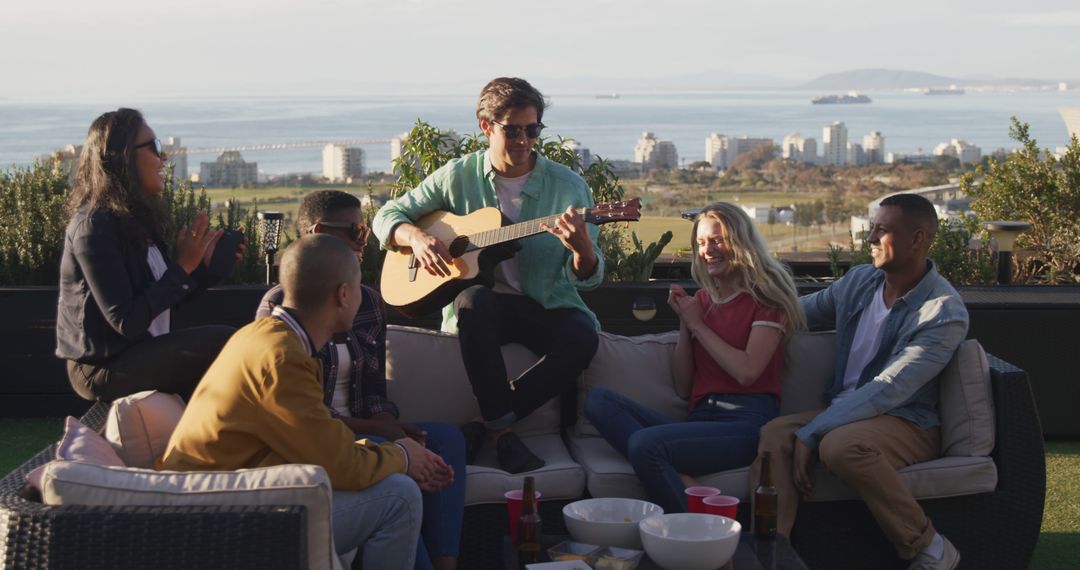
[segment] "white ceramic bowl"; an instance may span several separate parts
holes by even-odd
[[[612,546],[624,548],[641,549],[641,542],[638,523],[650,516],[664,513],[663,509],[655,504],[641,500],[624,498],[595,498],[576,501],[563,507],[564,522],[570,534],[575,541],[602,546]]]
[[[706,514],[679,513],[652,516],[639,523],[640,535],[644,548],[650,559],[663,568],[686,570],[713,570],[722,566],[730,560],[738,546],[741,530],[741,523],[726,517]]]

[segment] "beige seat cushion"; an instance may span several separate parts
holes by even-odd
[[[784,363],[781,373],[781,415],[785,415],[824,408],[824,404],[822,396],[825,388],[834,375],[834,362],[835,332],[814,332],[798,331],[786,345]]]
[[[547,463],[540,469],[520,474],[511,474],[498,468],[494,446],[489,443],[483,446],[478,454],[476,464],[467,466],[466,505],[505,502],[504,492],[522,488],[525,474],[534,477],[537,490],[542,491],[542,500],[573,499],[583,495],[586,478],[583,467],[573,460],[561,437],[555,434],[524,436],[521,441]]]
[[[993,402],[991,391],[989,366],[984,350],[976,340],[970,339],[961,343],[955,355],[940,375],[940,404],[939,408],[941,420],[942,454],[951,457],[987,457],[993,451],[995,434]]]
[[[622,394],[674,419],[685,419],[688,415],[687,402],[678,396],[673,389],[670,368],[671,359],[678,336],[678,330],[666,333],[643,335],[630,337],[600,332],[598,351],[579,381],[577,419],[574,432],[580,436],[599,436],[599,432],[583,415],[584,402],[589,390],[596,387],[604,387]]]
[[[332,514],[330,481],[322,467],[310,465],[290,465],[222,472],[160,472],[146,469],[111,467],[64,461],[49,463],[45,470],[42,483],[44,503],[51,505],[140,506],[299,505],[307,508],[309,568],[337,568],[341,566],[334,548],[331,526]]]
[[[404,421],[438,421],[459,425],[479,417],[480,411],[464,368],[457,335],[418,328],[389,325],[387,336],[387,362],[388,396],[399,408]],[[558,434],[560,430],[560,399],[556,397],[513,425],[514,431],[523,437],[531,435]],[[537,357],[523,346],[516,344],[503,346],[508,379],[516,377],[537,362]]]
[[[104,435],[128,467],[152,468],[156,459],[163,455],[171,436],[183,413],[185,405],[183,399],[176,395],[153,391],[143,391],[121,398],[113,402],[108,414]]]
[[[994,491],[997,483],[996,466],[989,457],[944,457],[902,468],[899,472],[903,481],[917,499],[940,498]],[[646,499],[645,492],[629,463],[601,438],[588,437],[576,438],[570,440],[569,445],[574,458],[582,465],[588,478],[588,490],[593,497],[621,496]],[[701,484],[719,488],[725,494],[748,500],[751,493],[748,467],[697,477]],[[830,473],[819,462],[816,473],[815,493],[810,501],[853,500],[859,498],[848,486]]]

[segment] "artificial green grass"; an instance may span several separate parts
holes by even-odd
[[[1047,491],[1043,522],[1040,537],[1033,556],[1031,568],[1039,570],[1074,569],[1080,556],[1080,440],[1052,440],[1047,442]],[[9,472],[50,444],[58,440],[63,430],[63,418],[38,418],[34,419],[0,419],[0,442],[4,442],[0,452],[0,476]]]

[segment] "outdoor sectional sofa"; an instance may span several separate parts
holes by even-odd
[[[903,476],[938,528],[958,546],[966,568],[1021,568],[1027,565],[1039,534],[1045,491],[1045,463],[1041,431],[1026,373],[985,353],[975,340],[966,341],[942,375],[943,458],[902,469]],[[0,567],[41,568],[142,566],[147,560],[158,568],[219,567],[295,568],[314,566],[309,555],[309,509],[290,505],[231,507],[119,507],[47,506],[21,495],[25,473],[53,456],[51,447],[0,481]],[[525,442],[547,462],[535,473],[546,533],[564,533],[560,506],[584,496],[645,496],[630,467],[580,415],[581,404],[588,388],[602,386],[618,390],[674,417],[686,417],[686,404],[673,393],[668,366],[677,336],[673,333],[628,337],[601,333],[599,353],[579,380],[577,392],[563,394],[514,426]],[[405,421],[434,420],[460,424],[479,415],[453,336],[428,329],[390,326],[387,361],[390,396],[400,407]],[[821,469],[814,497],[802,505],[791,541],[810,568],[904,568],[861,502],[838,480]],[[484,446],[476,464],[468,468],[462,568],[501,568],[506,519],[503,492],[522,487],[523,475],[511,475],[496,468],[493,446]],[[832,333],[799,333],[788,343],[782,381],[784,413],[820,407],[821,388],[832,369]],[[745,500],[750,494],[746,468],[699,478]],[[531,365],[536,357],[517,344],[504,347],[509,378]],[[97,404],[84,420],[93,429],[103,426],[107,408]],[[742,504],[739,517],[748,524],[748,509]]]

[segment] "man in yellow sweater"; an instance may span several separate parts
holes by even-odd
[[[341,422],[333,418],[323,403],[321,365],[316,355],[333,334],[349,329],[361,300],[360,269],[355,255],[339,238],[311,234],[292,244],[281,258],[280,278],[286,298],[272,314],[237,331],[202,378],[171,438],[159,468],[171,470],[228,470],[294,463],[321,465],[327,472],[333,487],[333,527],[336,549],[341,554],[362,546],[365,568],[413,568],[422,514],[420,489],[438,490],[453,482],[454,471],[439,457],[408,437],[380,444],[354,440],[354,434]]]

